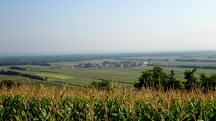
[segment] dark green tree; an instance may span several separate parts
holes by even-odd
[[[210,76],[207,76],[207,75],[203,73],[203,74],[200,75],[201,86],[206,93],[209,89],[210,90],[215,89],[216,85],[216,75],[214,74]]]
[[[216,74],[212,74],[210,77],[209,83],[210,87],[210,89],[211,89],[215,90],[216,86]]]
[[[180,81],[176,79],[175,75],[175,71],[173,70],[171,70],[169,75],[168,76],[168,83],[166,88],[171,89],[179,89],[180,87]]]
[[[150,88],[148,87],[160,88],[164,88],[165,85],[166,87],[167,83],[168,77],[166,73],[164,72],[162,68],[158,67],[155,67],[151,70],[147,70],[143,72],[141,76],[138,80],[137,84],[136,82],[134,86],[137,88],[147,87]]]
[[[104,80],[99,81],[101,82],[97,82],[93,81],[90,85],[90,87],[97,88],[95,89],[102,90],[110,90],[111,89],[111,85],[110,81]]]
[[[153,78],[153,74],[152,70],[147,70],[143,72],[141,76],[140,78],[139,76],[138,83],[137,81],[134,85],[134,87],[141,89],[140,88],[144,87],[148,87],[149,88],[153,86],[154,84]]]
[[[4,80],[0,82],[0,88],[6,87],[4,88],[10,89],[20,84],[17,83],[17,84],[10,80]]]
[[[192,69],[194,70],[187,70],[184,72],[184,76],[186,77],[183,77],[187,80],[185,84],[185,89],[189,89],[188,90],[192,89],[192,87],[197,86],[197,78],[195,76],[196,69]]]

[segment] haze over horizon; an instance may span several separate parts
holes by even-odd
[[[63,0],[59,1],[55,0],[48,0],[26,1],[28,0],[11,1],[5,0],[7,1],[0,1],[0,54],[29,54],[34,53],[38,54],[49,53],[69,53],[73,54],[82,53],[117,53],[140,52],[177,51],[208,50],[215,50],[216,46],[216,6],[216,1],[210,0],[206,1],[200,0],[183,0],[179,1],[167,0],[162,1],[158,0],[145,1],[137,0],[132,1],[128,0],[123,0],[117,1],[113,0],[107,1],[94,0],[90,1],[77,1]]]

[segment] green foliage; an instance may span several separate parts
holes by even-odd
[[[11,120],[15,121],[26,120],[33,121],[48,121],[52,120],[59,121],[77,121],[90,120],[103,121],[107,120],[116,121],[152,121],[158,121],[165,120],[169,121],[180,120],[186,121],[209,120],[216,121],[216,101],[207,102],[195,99],[194,99],[183,104],[178,102],[178,100],[175,100],[167,106],[162,100],[158,100],[157,105],[150,101],[135,100],[134,104],[125,104],[120,100],[116,98],[110,98],[106,100],[99,99],[93,98],[76,98],[66,97],[56,101],[49,98],[44,98],[40,100],[32,97],[27,99],[21,96],[8,96],[0,98],[0,116],[1,120]],[[134,108],[127,108],[131,106]]]
[[[6,70],[8,71],[4,70],[2,70],[1,69],[0,74],[5,75],[14,75],[12,76],[16,75],[26,77],[33,79],[39,79],[37,80],[47,81],[48,78],[47,77],[43,77],[33,74],[23,73],[16,71]]]
[[[165,90],[166,92],[169,89],[176,89],[180,88],[180,81],[175,78],[175,74],[174,70],[171,70],[171,73],[169,75],[164,72],[163,68],[157,67],[155,67],[151,70],[147,70],[143,72],[141,76],[138,80],[138,82],[134,84],[135,87],[140,89],[140,88],[144,87],[148,87],[148,88],[152,87],[157,88],[161,88]]]
[[[4,80],[0,82],[0,88],[5,87],[9,89],[13,88],[13,87],[21,85],[18,83],[14,83],[13,81],[9,80]]]
[[[26,70],[26,68],[16,66],[12,66],[10,67],[9,68],[9,69],[20,70]]]
[[[207,76],[207,75],[203,73],[204,74],[201,74],[200,78],[202,89],[203,87],[204,91],[206,91],[210,90],[215,89],[216,85],[216,74],[211,74],[213,75]]]
[[[157,88],[161,86],[162,82],[164,82],[166,79],[166,73],[164,73],[163,69],[159,67],[155,67],[151,70],[147,70],[143,72],[141,77],[140,77],[138,81],[140,81],[134,85],[134,86],[138,88],[142,88],[143,86],[146,87],[157,87]]]
[[[162,68],[158,67],[155,67],[151,70],[145,70],[142,74],[140,78],[137,80],[139,81],[134,84],[134,87],[140,89],[143,87],[149,88],[164,89],[164,91],[168,91],[170,89],[180,89],[182,88],[181,83],[181,81],[176,79],[175,75],[175,71],[173,70],[170,71],[170,74],[166,74]],[[194,70],[186,70],[184,73],[184,77],[186,80],[186,82],[184,84],[185,89],[190,90],[194,87],[198,88],[201,87],[202,87],[204,91],[213,90],[215,90],[216,86],[216,74],[211,74],[213,75],[208,76],[204,73],[200,75],[200,82],[195,75],[196,69],[192,69]]]
[[[187,70],[184,72],[184,76],[186,77],[183,77],[187,80],[185,84],[185,89],[189,89],[187,90],[192,89],[192,87],[198,86],[197,78],[195,76],[196,69],[192,69],[194,70]]]
[[[53,107],[52,101],[50,99],[44,98],[40,101],[34,98],[30,98],[29,100],[25,100],[20,96],[9,96],[1,98],[1,108],[2,106],[1,115],[1,119],[6,120],[18,120],[16,121],[23,120],[47,120],[51,118],[51,111]]]
[[[180,80],[177,80],[175,76],[175,71],[173,70],[171,70],[169,75],[168,73],[164,79],[163,77],[162,86],[165,92],[166,91],[167,91],[171,89],[181,89],[182,88],[180,82]]]
[[[101,90],[107,90],[111,89],[111,85],[110,81],[105,80],[101,80],[101,82],[99,82],[93,81],[90,86],[91,87]]]

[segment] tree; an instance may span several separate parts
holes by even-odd
[[[175,78],[175,71],[173,70],[171,70],[169,75],[168,76],[168,80],[167,84],[165,88],[168,89],[179,89],[180,87],[180,81]]]
[[[210,79],[208,83],[209,83],[208,87],[210,84],[210,89],[214,89],[215,91],[216,83],[216,74],[212,74],[210,77]]]
[[[152,70],[147,70],[143,72],[141,76],[140,78],[139,76],[138,82],[134,84],[134,87],[139,88],[139,89],[143,87],[148,87],[149,88],[154,85],[153,78],[153,74]]]
[[[203,74],[200,75],[201,86],[204,90],[205,91],[206,91],[210,90],[215,89],[216,85],[216,75],[214,74],[210,76],[207,76],[207,75],[203,73]]]
[[[167,76],[168,77],[166,73],[164,72],[162,68],[158,67],[155,67],[151,70],[147,70],[143,72],[141,76],[138,80],[138,82],[133,85],[137,88],[147,87],[162,88],[165,86],[166,86],[167,80],[168,80]]]
[[[163,87],[167,86],[167,82],[168,78],[166,77],[168,77],[166,73],[164,72],[163,68],[161,68],[157,66],[152,69],[153,72],[154,86],[158,88],[163,88],[161,87],[165,88]]]
[[[102,81],[98,82],[93,81],[90,86],[91,87],[95,88],[99,90],[110,90],[111,88],[111,83],[109,81],[105,80],[100,80]]]
[[[19,83],[14,83],[13,81],[9,80],[4,80],[0,82],[0,88],[6,87],[4,88],[10,89],[16,86],[19,86]]]
[[[184,72],[184,76],[186,77],[183,77],[187,80],[185,84],[185,88],[189,90],[190,89],[194,86],[196,86],[197,82],[197,78],[195,76],[196,69],[192,69],[194,70],[187,70]]]

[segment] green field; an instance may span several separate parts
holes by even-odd
[[[171,61],[151,61],[155,64],[166,65],[170,64],[168,65],[178,65],[176,66],[182,65],[186,65],[190,66],[188,65],[193,66],[216,66],[216,62],[185,62],[175,61],[169,60]]]
[[[42,120],[55,118],[61,120],[66,117],[71,120],[77,120],[81,119],[84,120],[91,119],[105,120],[105,116],[111,120],[120,120],[119,118],[131,120],[133,119],[138,120],[144,119],[158,120],[159,115],[161,120],[180,120],[184,118],[186,120],[197,120],[201,119],[210,120],[214,120],[216,103],[215,98],[215,90],[207,94],[199,90],[188,91],[182,90],[175,91],[173,90],[166,92],[160,90],[148,89],[144,89],[139,91],[133,88],[131,88],[141,75],[144,70],[152,69],[154,66],[117,68],[76,68],[73,66],[82,63],[100,63],[103,61],[97,60],[92,61],[72,62],[66,62],[50,63],[50,66],[24,65],[17,65],[26,69],[24,70],[9,69],[9,66],[1,66],[0,69],[16,71],[25,74],[30,74],[48,78],[47,81],[27,78],[19,76],[0,75],[0,80],[10,80],[22,83],[17,87],[10,90],[2,90],[0,101],[0,105],[4,108],[0,108],[0,114],[9,117],[17,116],[21,119],[32,116],[32,120],[36,117]],[[119,82],[119,84],[115,83],[111,85],[111,90],[99,90],[92,88],[82,88],[89,85],[94,81],[99,81],[103,79],[106,80]],[[184,72],[190,68],[163,67],[164,71],[169,74],[171,70],[175,70],[176,78],[184,82]],[[216,69],[198,69],[196,73],[198,79],[202,73],[211,74],[216,73]],[[17,114],[16,111],[21,112],[26,115]],[[36,114],[46,115],[45,118]],[[201,64],[200,62],[196,62],[192,64]],[[48,110],[46,114],[42,110]],[[202,63],[204,65],[210,64],[210,63]],[[31,105],[37,108],[32,109]],[[33,86],[37,86],[37,88],[32,88]],[[69,87],[66,85],[74,85]],[[99,109],[102,112],[98,113]],[[71,115],[71,118],[66,116]]]
[[[47,77],[49,82],[56,81],[62,81],[71,84],[86,86],[90,84],[94,81],[98,81],[102,79],[113,81],[117,81],[123,83],[129,83],[132,85],[140,76],[143,71],[147,69],[151,69],[154,68],[149,66],[143,67],[137,67],[117,68],[104,68],[100,69],[96,68],[73,68],[73,65],[77,65],[76,64],[85,62],[98,63],[102,62],[102,60],[91,60],[93,61],[73,62],[65,62],[51,63],[51,66],[43,66],[29,65],[25,65],[19,66],[27,69],[25,70],[15,70],[23,73],[27,73],[34,74],[40,76]],[[167,67],[163,67],[165,71],[165,72],[169,73],[171,69],[172,70],[175,70],[176,74],[176,77],[179,79],[184,80],[184,71],[188,69],[189,68],[181,68]],[[0,80],[26,80],[29,78],[24,78],[20,76],[6,76],[0,75]],[[197,73],[196,73],[198,78],[201,73],[205,73],[209,74],[216,73],[216,70],[212,69],[198,69]],[[0,69],[7,69],[10,67],[6,66],[2,66]],[[206,63],[206,65],[209,64],[211,63]],[[200,64],[198,63],[193,63],[196,64]],[[205,65],[205,63],[201,64]]]
[[[64,80],[75,78],[71,76],[56,74],[54,73],[37,73],[39,74],[34,74],[36,75],[44,77],[57,79]]]

